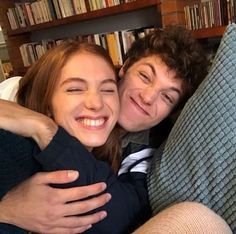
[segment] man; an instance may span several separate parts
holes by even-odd
[[[126,61],[119,74],[121,78],[119,86],[119,91],[121,103],[121,111],[119,121],[120,126],[124,129],[122,146],[124,159],[119,174],[125,173],[129,170],[136,170],[143,173],[147,171],[148,159],[142,150],[150,146],[149,131],[144,131],[158,124],[183,103],[193,92],[204,77],[206,73],[206,61],[200,49],[188,33],[184,30],[180,28],[171,27],[156,32],[135,43],[129,52]],[[81,188],[72,188],[63,190],[52,188],[47,184],[52,184],[68,183],[75,180],[79,174],[75,172],[59,171],[61,172],[43,173],[39,173],[8,193],[0,203],[0,221],[13,224],[26,229],[44,233],[76,233],[81,232],[89,228],[91,224],[95,223],[105,217],[104,211],[90,215],[69,217],[76,210],[77,214],[82,214],[101,206],[108,201],[106,194],[89,200],[70,203],[66,202],[73,200],[79,200],[92,195],[98,194],[106,188],[102,183]],[[48,125],[39,126],[40,131],[38,133],[39,140],[43,140],[44,133],[48,133]],[[132,162],[133,153],[137,153],[137,157],[134,164]],[[25,115],[21,114],[15,117],[18,121]]]

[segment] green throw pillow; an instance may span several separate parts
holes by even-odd
[[[208,75],[193,96],[186,104],[182,112],[174,126],[168,138],[161,157],[159,151],[156,152],[147,179],[151,206],[154,215],[155,214],[172,204],[182,201],[197,201],[206,205],[220,215],[230,226],[232,230],[236,232],[236,206],[235,202],[236,196],[236,24],[231,24],[227,28],[221,42],[212,66]]]

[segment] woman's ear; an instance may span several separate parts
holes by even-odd
[[[52,118],[53,117],[52,112],[50,107],[48,107],[47,114],[48,117]]]

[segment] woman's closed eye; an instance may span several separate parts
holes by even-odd
[[[113,93],[117,91],[114,89],[101,89],[101,92],[108,93]]]
[[[100,91],[103,93],[112,94],[112,93],[116,93],[117,92],[117,88],[116,84],[110,83],[106,83],[108,84],[105,84],[100,87]]]
[[[81,87],[70,87],[72,88],[68,88],[67,87],[66,92],[72,93],[70,92],[80,92],[85,91],[85,89]]]

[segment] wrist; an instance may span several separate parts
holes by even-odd
[[[4,205],[4,197],[1,201],[0,199],[0,223],[2,223],[15,224],[12,221],[13,215],[11,215],[11,213],[13,214],[11,210],[11,207],[7,206],[9,205]],[[6,194],[5,196],[7,196]]]
[[[45,116],[40,122],[39,120],[38,128],[33,137],[33,138],[36,142],[42,151],[46,146],[47,146],[55,135],[58,129],[58,127],[56,123],[51,119],[50,118]]]

